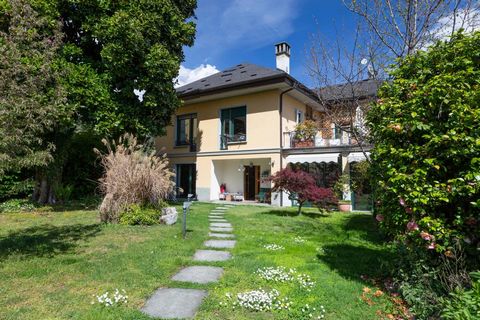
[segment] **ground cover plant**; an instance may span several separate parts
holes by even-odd
[[[192,265],[191,258],[196,249],[200,248],[208,233],[208,214],[215,204],[195,203],[189,213],[187,240],[181,240],[181,225],[132,226],[100,223],[97,210],[80,210],[12,213],[0,212],[0,276],[2,283],[0,290],[0,319],[149,319],[138,310],[157,287],[187,287],[209,289],[209,294],[197,315],[197,319],[309,319],[313,318],[340,319],[376,318],[377,311],[393,313],[392,302],[384,295],[371,297],[373,304],[369,305],[361,297],[366,286],[374,293],[379,289],[369,280],[374,278],[382,262],[391,258],[388,248],[383,243],[369,214],[342,214],[320,215],[316,209],[305,209],[303,216],[297,216],[295,207],[276,211],[270,207],[239,206],[229,210],[226,217],[233,223],[238,242],[233,252],[233,261],[210,264],[225,267],[225,273],[219,283],[204,285],[185,284],[171,281],[170,277],[183,266]],[[263,279],[260,273],[273,275],[267,270],[279,271],[281,266],[292,273],[291,280],[283,282],[275,278]],[[268,303],[273,299],[277,309],[268,311],[254,311],[243,306]],[[282,246],[283,250],[271,251],[265,248],[266,243]]]

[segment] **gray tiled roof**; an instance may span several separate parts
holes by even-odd
[[[254,64],[242,63],[217,73],[180,87],[176,89],[177,93],[181,96],[184,96],[192,94],[199,94],[208,91],[245,84],[252,82],[261,81],[276,78],[284,77],[288,74],[280,70],[276,70],[259,66]]]
[[[353,84],[342,84],[325,87],[318,89],[320,97],[322,101],[348,100],[354,98],[359,99],[371,97],[376,96],[377,93],[383,82],[382,80],[372,79],[365,79],[357,82]]]

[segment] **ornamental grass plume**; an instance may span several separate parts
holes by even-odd
[[[105,195],[99,209],[102,222],[118,223],[122,213],[134,204],[142,206],[149,205],[156,207],[174,190],[174,183],[172,180],[173,173],[168,167],[168,160],[164,155],[160,156],[154,149],[150,142],[144,145],[140,144],[135,136],[131,134],[125,134],[116,141],[109,142],[105,139],[101,140],[106,147],[107,152],[103,153],[97,149],[94,150],[101,158],[101,163],[105,171],[104,176],[99,180],[101,192]]]

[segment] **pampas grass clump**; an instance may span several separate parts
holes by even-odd
[[[118,223],[122,214],[133,205],[158,207],[166,197],[174,191],[174,183],[172,180],[173,173],[168,167],[168,160],[164,155],[160,157],[156,151],[152,148],[152,144],[143,145],[139,143],[136,137],[130,134],[125,134],[116,141],[109,142],[105,139],[101,140],[108,150],[104,154],[95,148],[95,152],[101,156],[101,163],[105,171],[104,175],[100,180],[100,189],[105,196],[99,208],[101,220],[105,222]]]

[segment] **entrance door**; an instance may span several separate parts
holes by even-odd
[[[247,200],[255,200],[256,195],[259,193],[260,185],[260,166],[245,166],[244,175],[244,199]]]
[[[176,164],[176,177],[177,197],[182,198],[187,198],[189,193],[195,195],[196,191],[196,168],[195,164]]]

